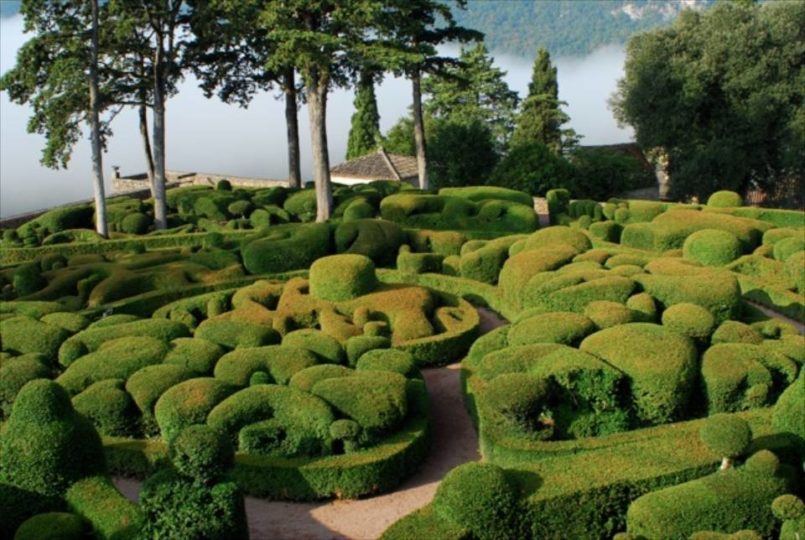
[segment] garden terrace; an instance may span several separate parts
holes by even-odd
[[[0,320],[1,497],[30,492],[35,505],[20,497],[3,531],[12,531],[31,515],[53,513],[69,527],[78,515],[101,536],[118,528],[93,493],[106,494],[134,530],[154,512],[154,498],[186,488],[194,474],[214,473],[224,501],[239,489],[255,496],[294,500],[364,497],[394,490],[425,459],[433,435],[423,371],[461,361],[461,390],[476,429],[483,462],[463,465],[447,475],[431,503],[387,530],[387,538],[495,538],[550,537],[609,538],[622,531],[646,536],[688,538],[697,524],[668,510],[666,501],[680,498],[713,518],[699,520],[710,531],[733,533],[742,528],[773,535],[782,525],[771,507],[777,496],[803,494],[791,468],[802,461],[805,339],[802,335],[805,213],[732,207],[736,197],[721,195],[705,206],[619,200],[575,202],[561,192],[548,195],[554,226],[539,229],[528,194],[488,187],[447,189],[435,194],[378,182],[336,190],[337,215],[330,223],[312,223],[316,202],[310,190],[185,187],[168,191],[174,229],[167,233],[150,232],[150,201],[118,200],[119,222],[111,240],[98,239],[82,229],[92,219],[85,207],[44,215],[3,235]],[[48,434],[69,420],[107,460],[75,464],[63,451],[73,436],[47,438],[25,423],[36,416]],[[128,505],[109,484],[108,473],[147,478],[142,506]],[[26,470],[19,449],[31,441],[34,459],[47,460],[64,483],[48,492],[46,478]],[[710,423],[726,416],[738,423],[745,444],[733,448]],[[480,337],[478,306],[492,308],[508,322]],[[197,457],[191,451],[199,438],[232,450]],[[716,502],[706,494],[713,489],[730,493]],[[769,318],[756,303],[784,316]],[[51,419],[55,402],[65,409]]]

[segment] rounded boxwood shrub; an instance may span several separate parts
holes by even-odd
[[[779,538],[781,540],[796,540],[805,534],[805,503],[795,495],[789,494],[778,496],[772,503],[772,512],[777,519],[783,521]]]
[[[339,224],[334,230],[334,242],[337,253],[360,255],[368,257],[376,264],[380,266],[393,266],[399,248],[405,240],[405,234],[398,224],[380,219],[362,219]]]
[[[632,296],[627,299],[626,306],[633,311],[637,322],[655,322],[657,315],[657,306],[653,297],[647,293],[639,293]]]
[[[251,202],[247,200],[238,200],[233,202],[228,205],[227,210],[232,216],[246,217],[251,211],[254,208]]]
[[[384,336],[379,336],[362,335],[350,337],[344,345],[349,366],[355,366],[359,358],[369,351],[387,349],[391,346],[391,342],[389,338]]]
[[[231,348],[240,348],[259,347],[278,343],[281,338],[277,331],[269,327],[238,320],[215,318],[206,320],[199,325],[195,332],[195,336],[224,347]]]
[[[805,294],[805,250],[790,255],[785,261],[783,271],[800,294]]]
[[[707,340],[712,333],[715,327],[715,320],[713,316],[707,309],[695,304],[681,303],[671,306],[663,312],[662,319],[662,325],[676,332],[694,339],[702,341]]]
[[[12,275],[12,284],[17,296],[22,297],[35,293],[47,283],[41,275],[41,270],[39,264],[32,262],[19,265],[14,271]]]
[[[71,333],[75,333],[84,329],[90,324],[90,320],[86,317],[78,313],[62,312],[57,312],[53,313],[50,313],[40,318],[41,322],[55,326],[61,327]]]
[[[588,318],[600,329],[607,328],[636,321],[633,310],[621,303],[604,300],[590,302],[584,309],[584,314]]]
[[[282,341],[282,345],[298,348],[305,349],[314,353],[325,362],[338,363],[344,363],[345,355],[344,349],[336,339],[322,331],[310,328],[292,331],[285,335]]]
[[[215,189],[218,191],[232,191],[232,185],[230,181],[226,179],[220,179],[216,184]]]
[[[386,432],[395,428],[405,419],[408,409],[405,377],[397,373],[386,371],[357,371],[352,375],[347,377],[329,378],[318,382],[310,389],[311,393],[325,401],[340,413],[356,421],[366,430],[373,433]]]
[[[708,207],[722,208],[739,207],[743,205],[743,199],[740,194],[733,191],[725,190],[713,192],[708,199],[707,204]]]
[[[288,385],[303,391],[309,392],[316,383],[322,380],[333,378],[351,376],[354,372],[354,370],[344,366],[332,364],[322,364],[304,369],[294,374],[289,381]]]
[[[0,345],[4,351],[14,352],[18,354],[39,353],[51,364],[56,358],[57,353],[63,342],[70,336],[70,332],[61,327],[41,322],[31,317],[25,316],[18,316],[0,320],[0,334],[2,338]]]
[[[686,238],[683,245],[683,257],[706,266],[722,266],[731,262],[742,255],[742,247],[740,241],[735,235],[727,231],[714,229],[704,229],[695,232]]]
[[[374,370],[395,372],[407,377],[411,377],[417,372],[414,357],[408,352],[397,349],[376,349],[364,353],[358,360],[356,366],[356,370]]]
[[[802,234],[782,239],[775,243],[773,249],[773,255],[776,260],[785,262],[796,253],[805,250],[805,233]]]
[[[470,531],[474,537],[480,540],[504,540],[522,538],[518,515],[520,511],[517,490],[500,467],[488,463],[472,462],[453,468],[444,478],[437,489],[432,505],[435,514]]]
[[[143,234],[147,232],[151,224],[151,220],[150,217],[143,213],[139,212],[134,212],[127,215],[120,223],[120,231],[129,234]]]
[[[580,345],[580,350],[596,355],[626,374],[631,381],[631,391],[638,419],[651,424],[670,422],[682,417],[687,411],[688,400],[698,376],[698,355],[694,343],[688,338],[671,331],[664,327],[648,323],[631,323],[605,329],[588,336]]]
[[[72,399],[75,410],[92,421],[99,433],[110,436],[131,436],[136,433],[139,412],[131,396],[124,388],[124,381],[120,379],[109,379],[94,383]]]
[[[547,409],[551,391],[550,385],[547,379],[524,373],[504,373],[491,380],[485,388],[480,406],[483,416],[487,421],[523,436],[536,439],[549,439],[553,434],[553,429],[550,423],[544,422],[543,414]]]
[[[72,394],[77,394],[95,382],[107,379],[127,379],[137,371],[146,366],[160,363],[168,351],[168,346],[160,340],[150,337],[127,336],[109,341],[94,352],[81,357],[74,361],[56,380],[60,384]]]
[[[235,391],[237,387],[214,378],[194,378],[182,382],[170,388],[160,396],[155,405],[155,417],[163,438],[169,442],[178,435],[181,430],[190,425],[205,423],[209,412],[219,403]]]
[[[78,515],[65,512],[48,512],[33,516],[21,524],[14,535],[14,540],[82,540],[87,538],[87,527],[85,521]]]
[[[752,432],[748,423],[743,419],[733,415],[723,413],[714,415],[708,418],[700,429],[699,434],[702,441],[708,449],[723,460],[721,470],[731,467],[733,459],[740,457],[746,452],[752,440]]]
[[[47,378],[51,377],[51,371],[44,361],[44,357],[37,354],[29,354],[5,360],[0,365],[0,418],[6,417],[10,414],[14,400],[23,386],[32,380],[40,378]]]
[[[188,478],[208,484],[223,477],[234,463],[234,449],[223,433],[206,425],[192,425],[183,429],[172,442],[169,447],[169,454],[171,462],[178,473]]]
[[[328,255],[331,251],[331,229],[328,223],[317,223],[316,224],[298,225],[291,229],[283,229],[283,233],[258,238],[246,244],[241,250],[243,265],[251,274],[263,274],[283,272],[307,268],[318,258]]]
[[[732,343],[759,344],[763,343],[763,337],[756,329],[749,325],[738,321],[728,320],[721,323],[711,336],[711,342],[713,345],[721,343]]]
[[[316,260],[310,268],[310,292],[312,296],[322,299],[336,302],[348,300],[370,293],[377,287],[377,279],[374,265],[371,259],[362,255],[345,254],[326,257]]]
[[[131,396],[140,412],[142,430],[147,437],[158,433],[158,428],[154,414],[154,407],[160,396],[171,387],[195,376],[194,372],[181,365],[166,363],[147,366],[135,372],[126,382],[125,389]]]
[[[100,438],[89,420],[76,413],[65,390],[55,382],[43,379],[37,379],[26,384],[18,394],[10,416],[4,427],[3,436],[0,440],[0,484],[6,484],[47,497],[61,497],[72,483],[82,478],[105,473],[105,459]]]
[[[555,312],[536,315],[517,322],[509,329],[508,340],[510,345],[525,345],[535,343],[559,343],[569,345],[576,345],[585,337],[595,330],[595,325],[587,316],[570,312]]]
[[[174,364],[185,368],[198,375],[211,375],[217,361],[224,353],[224,349],[217,344],[197,336],[194,338],[178,338],[170,342],[170,350],[166,355],[163,361],[166,364]]]
[[[568,245],[572,247],[579,253],[586,251],[592,248],[591,242],[587,235],[579,230],[564,226],[552,226],[540,230],[530,235],[527,240],[525,248],[526,250],[542,248],[555,245]]]
[[[805,400],[805,369],[803,369],[797,379],[791,384],[786,389],[780,396],[775,405],[772,417],[772,424],[779,432],[792,434],[795,438],[801,459],[805,459],[805,408],[803,404]]]

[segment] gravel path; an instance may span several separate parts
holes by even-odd
[[[275,540],[316,540],[347,539],[366,540],[378,538],[386,528],[404,516],[428,504],[432,499],[440,480],[451,469],[463,463],[480,459],[477,436],[464,407],[459,381],[460,364],[453,364],[446,367],[424,369],[423,374],[431,399],[433,442],[430,452],[416,473],[393,492],[368,499],[356,500],[336,500],[317,503],[289,503],[246,497],[246,507],[252,540],[270,539]],[[141,483],[136,480],[117,478],[115,483],[122,493],[132,500],[137,501]],[[490,310],[479,308],[482,332],[486,332],[506,322]]]
[[[539,227],[542,228],[546,227],[550,225],[550,220],[547,202],[545,198],[541,197],[534,197],[534,209],[538,216]]]

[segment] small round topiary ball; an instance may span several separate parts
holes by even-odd
[[[695,232],[687,237],[683,245],[683,258],[708,266],[720,266],[730,263],[742,255],[741,243],[735,235],[727,231],[712,229],[705,229]]]
[[[805,503],[795,495],[789,494],[778,496],[772,503],[772,512],[779,520],[791,520],[798,519],[805,516]]]
[[[712,416],[706,420],[699,433],[702,441],[713,453],[723,458],[722,469],[731,467],[732,459],[739,457],[747,450],[752,439],[752,434],[750,426],[745,420],[730,414],[723,413]]]
[[[121,222],[120,227],[121,232],[129,234],[143,234],[147,232],[152,220],[146,214],[138,212],[134,212],[125,216]]]
[[[222,179],[217,182],[215,189],[218,191],[232,191],[232,185],[230,181],[226,179]]]
[[[515,489],[500,467],[488,463],[470,462],[459,466],[448,473],[438,487],[433,503],[433,511],[441,517],[468,529],[480,540],[498,540],[520,538],[518,522],[518,497]]]
[[[49,512],[35,515],[21,524],[14,535],[14,540],[79,540],[87,538],[87,528],[83,519],[75,514],[64,512]]]
[[[733,191],[726,190],[722,190],[713,193],[708,199],[707,206],[711,207],[722,208],[739,207],[743,205],[743,200],[740,194]]]
[[[314,262],[309,271],[310,294],[319,299],[338,302],[352,299],[372,292],[377,286],[377,280],[374,263],[366,256],[354,254],[343,254],[320,258]]]
[[[703,307],[696,304],[686,303],[680,303],[671,306],[664,311],[662,317],[662,324],[672,330],[676,332],[694,339],[701,340],[707,340],[714,331],[716,324],[715,318],[710,311]]]
[[[181,431],[171,443],[169,449],[169,453],[172,464],[180,475],[196,480],[208,483],[216,480],[223,476],[233,463],[234,457],[234,450],[228,438],[220,431],[205,425],[191,425]]]

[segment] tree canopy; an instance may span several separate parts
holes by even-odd
[[[667,154],[672,196],[679,198],[694,196],[704,199],[713,192],[722,189],[744,192],[756,187],[772,194],[785,184],[791,194],[802,194],[805,139],[805,109],[802,104],[805,91],[805,2],[742,3],[723,2],[704,13],[685,11],[670,28],[639,34],[629,42],[624,77],[619,83],[612,105],[619,121],[634,127],[638,143],[645,148],[661,148]]]
[[[354,103],[355,111],[352,116],[346,155],[346,159],[353,159],[373,152],[377,147],[380,141],[380,130],[379,125],[380,117],[378,111],[374,87],[374,73],[366,69],[361,74],[358,81]]]

